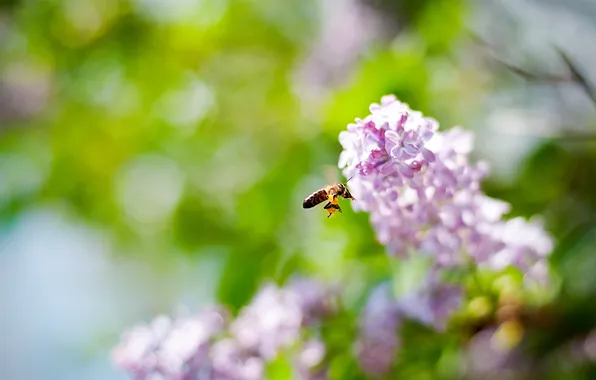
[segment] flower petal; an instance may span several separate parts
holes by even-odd
[[[434,162],[436,158],[435,154],[431,151],[423,147],[422,147],[420,151],[422,154],[425,160],[429,162]]]

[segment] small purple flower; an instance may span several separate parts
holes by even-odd
[[[344,149],[340,156],[340,168],[346,166],[356,169],[360,175],[367,176],[371,174],[394,175],[400,175],[408,179],[413,178],[414,172],[410,166],[413,161],[421,162],[434,159],[434,155],[425,145],[437,129],[438,125],[433,119],[423,117],[421,113],[411,110],[404,104],[396,101],[394,97],[388,97],[382,101],[382,105],[374,104],[370,107],[371,114],[364,120],[356,119],[356,124],[349,124],[348,130],[340,133],[339,139]]]

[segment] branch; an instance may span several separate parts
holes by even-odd
[[[515,74],[529,81],[536,81],[550,83],[575,83],[580,86],[595,106],[596,104],[596,93],[588,82],[586,78],[572,61],[567,54],[554,44],[553,47],[557,52],[566,65],[570,75],[559,75],[544,73],[533,73],[517,66],[506,62],[496,56],[493,52],[492,46],[473,31],[469,31],[471,38],[477,43],[486,49],[493,60]]]
[[[596,105],[596,94],[593,89],[587,81],[584,75],[579,71],[577,67],[565,53],[561,49],[556,46],[553,47],[558,53],[565,63],[570,71],[573,77],[575,82],[581,87],[595,105]]]
[[[574,82],[576,78],[570,75],[558,75],[546,73],[534,73],[513,64],[506,62],[495,55],[491,45],[475,33],[470,30],[470,35],[473,40],[480,45],[482,45],[491,57],[491,59],[515,74],[529,81],[537,81],[549,83],[563,83]]]

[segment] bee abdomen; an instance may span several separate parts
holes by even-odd
[[[328,199],[326,190],[320,190],[312,194],[303,201],[303,208],[308,209],[306,208],[311,208],[323,202]]]

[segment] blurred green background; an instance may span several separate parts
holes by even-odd
[[[458,124],[476,132],[475,157],[489,160],[494,170],[484,187],[488,194],[513,203],[512,215],[542,214],[558,244],[551,261],[560,284],[557,306],[582,323],[576,329],[588,332],[596,321],[596,142],[596,114],[590,86],[596,79],[596,5],[593,1],[335,0],[0,0],[0,359],[6,379],[125,379],[109,362],[109,352],[124,328],[183,306],[192,310],[216,300],[235,310],[245,304],[264,280],[282,281],[296,272],[345,283],[344,295],[350,308],[359,308],[369,288],[392,273],[382,246],[377,244],[366,214],[353,212],[345,201],[343,213],[327,219],[324,210],[302,210],[302,199],[327,183],[329,169],[342,181],[336,166],[340,149],[337,136],[354,118],[367,116],[369,104],[390,93],[440,121],[442,130]],[[411,378],[432,378],[433,360],[405,350],[404,373]],[[570,57],[585,80],[576,81],[556,48]],[[545,345],[561,345],[578,331],[562,332]]]

